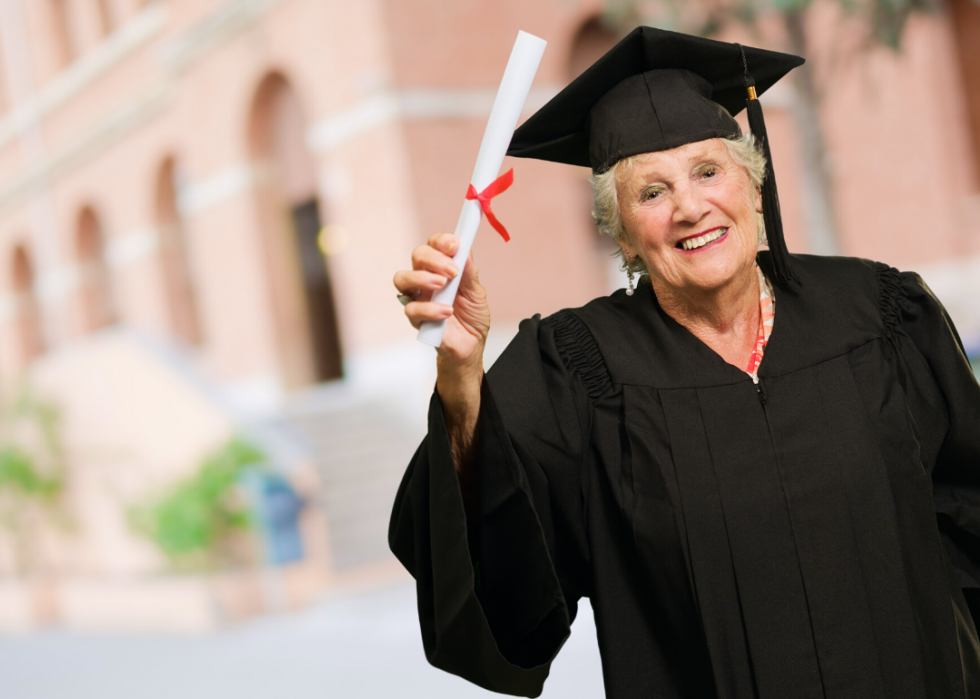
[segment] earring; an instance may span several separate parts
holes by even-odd
[[[626,253],[625,255],[627,264],[628,286],[626,293],[629,296],[634,295],[635,288],[634,281],[634,273],[632,267],[633,261],[635,258]]]

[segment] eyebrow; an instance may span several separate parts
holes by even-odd
[[[700,150],[695,152],[687,161],[692,164],[696,161],[702,161],[702,165],[706,161],[716,162],[718,159],[714,155],[711,148],[705,147]]]
[[[687,159],[687,168],[701,167],[708,164],[714,164],[718,165],[718,158],[714,157],[710,147],[704,147],[690,155]],[[638,183],[638,187],[642,189],[657,183],[665,181],[661,171],[654,170],[647,174],[640,177]]]

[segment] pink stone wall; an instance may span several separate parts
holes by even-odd
[[[550,41],[530,101],[539,104],[568,80],[573,62],[602,49],[602,38],[573,56],[576,33],[602,6],[595,2],[494,3],[398,2],[331,3],[308,0],[242,3],[172,1],[151,3],[119,2],[110,36],[102,37],[92,3],[70,3],[77,56],[62,68],[48,3],[19,3],[28,66],[11,66],[11,46],[4,52],[6,114],[31,103],[47,104],[27,146],[11,115],[0,130],[0,180],[10,185],[0,203],[0,245],[7,251],[25,241],[35,267],[49,347],[76,335],[77,285],[72,281],[77,211],[91,204],[105,232],[113,297],[124,322],[166,339],[175,335],[154,228],[154,183],[163,159],[174,156],[183,188],[187,255],[194,274],[203,329],[202,358],[220,381],[267,376],[287,387],[308,383],[310,355],[297,279],[289,279],[289,252],[262,217],[263,163],[257,162],[247,136],[258,85],[272,71],[284,76],[302,107],[308,157],[323,219],[344,242],[326,262],[334,282],[340,338],[345,354],[409,337],[386,280],[428,234],[453,228],[492,95],[517,28],[536,33]],[[820,113],[829,146],[842,251],[908,267],[980,252],[968,203],[978,190],[970,115],[960,55],[970,55],[945,14],[912,20],[900,56],[881,48],[848,55],[848,27],[826,3],[811,13],[812,57],[829,95]],[[506,246],[491,233],[481,234],[475,252],[494,301],[494,316],[506,321],[583,302],[608,288],[605,248],[594,241],[584,172],[543,163],[512,161],[518,185],[495,203],[515,238]],[[797,142],[788,87],[766,102],[790,248],[805,251]],[[18,371],[9,347],[0,358],[0,371]],[[781,48],[777,22],[763,32],[772,47]],[[34,169],[45,184],[25,176]]]
[[[119,322],[187,355],[214,385],[272,414],[293,396],[317,382],[307,303],[288,206],[312,190],[318,200],[325,264],[333,285],[337,331],[348,374],[338,388],[358,391],[354,367],[368,377],[397,375],[378,361],[417,349],[390,281],[394,271],[409,264],[410,251],[433,233],[453,230],[496,87],[519,28],[549,41],[525,114],[530,114],[614,40],[597,25],[582,39],[579,31],[603,8],[599,0],[156,0],[117,0],[106,36],[95,0],[67,0],[74,58],[65,65],[48,1],[6,0],[0,20],[0,394],[10,392],[36,361],[81,347],[90,339],[80,315],[88,288],[77,255],[79,213],[91,206],[103,231],[106,283]],[[841,18],[828,0],[814,5],[807,27],[813,65],[826,95],[818,114],[827,140],[841,251],[927,272],[967,335],[979,336],[980,269],[980,111],[976,35],[980,17],[968,0],[953,0],[951,11],[911,20],[899,55],[886,49],[855,50],[861,29]],[[507,245],[484,223],[474,250],[501,337],[522,318],[584,303],[611,288],[609,251],[592,226],[586,170],[508,157],[503,168],[515,168],[516,185],[493,204],[513,237]],[[793,116],[794,91],[789,81],[763,97],[790,250],[807,252],[799,136]],[[201,330],[200,344],[187,344],[176,326],[156,199],[161,168],[171,158],[175,164],[178,207]],[[273,74],[286,84],[298,108],[276,127],[290,151],[277,160],[255,146],[255,123],[264,106],[259,88]],[[777,18],[768,18],[757,33],[730,27],[723,38],[782,49],[785,41]],[[33,295],[14,279],[14,254],[25,250],[33,272]],[[44,352],[34,360],[23,335],[41,327]]]

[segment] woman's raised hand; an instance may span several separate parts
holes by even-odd
[[[443,287],[460,272],[452,259],[459,247],[459,240],[452,234],[434,234],[425,244],[414,249],[412,256],[412,270],[400,270],[394,276],[394,285],[402,294],[415,298],[405,306],[405,313],[414,328],[419,328],[422,322],[448,319],[442,343],[438,349],[440,374],[447,370],[454,373],[460,370],[482,374],[482,355],[490,324],[490,315],[484,287],[479,283],[477,269],[471,255],[466,264],[453,307],[431,301],[432,293]]]
[[[437,349],[437,378],[436,389],[442,403],[445,422],[464,493],[472,492],[467,484],[472,473],[472,452],[481,401],[481,387],[483,376],[483,352],[490,324],[490,317],[485,290],[478,280],[478,272],[471,255],[465,266],[453,306],[431,302],[433,292],[443,287],[460,272],[451,257],[459,250],[459,241],[454,235],[436,233],[423,245],[417,247],[412,254],[412,269],[396,272],[393,282],[399,292],[415,299],[405,305],[405,313],[414,327],[418,328],[422,322],[447,319],[442,345]],[[471,497],[464,494],[464,501]]]

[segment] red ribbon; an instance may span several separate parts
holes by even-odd
[[[501,235],[505,242],[509,241],[510,237],[505,227],[495,217],[491,208],[491,199],[497,195],[507,190],[513,183],[513,168],[496,179],[481,192],[477,193],[476,189],[470,183],[466,196],[466,200],[478,200],[482,210],[491,226]]]

